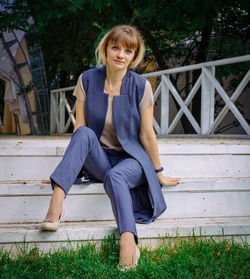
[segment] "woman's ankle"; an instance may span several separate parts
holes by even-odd
[[[49,207],[46,218],[47,219],[53,222],[54,222],[58,221],[63,210],[63,201],[65,197],[64,191],[56,184],[55,185],[54,191],[51,198]]]
[[[130,232],[123,232],[120,237],[121,240],[132,241],[134,241],[134,233]]]

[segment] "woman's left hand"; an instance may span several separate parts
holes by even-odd
[[[51,184],[51,180],[49,179],[45,180],[42,180],[42,183],[45,184]]]
[[[168,177],[162,174],[164,173],[161,172],[159,173],[157,173],[157,177],[160,184],[161,185],[164,187],[165,186],[175,186],[179,184],[179,180],[181,179],[177,178]]]

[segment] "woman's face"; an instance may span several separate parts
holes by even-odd
[[[129,49],[121,45],[122,44],[109,43],[107,47],[107,59],[106,63],[107,65],[115,70],[120,70],[128,68],[128,67],[130,63],[133,59],[135,54],[135,50],[133,49]]]

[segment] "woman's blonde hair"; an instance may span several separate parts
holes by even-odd
[[[143,58],[144,54],[144,49],[145,49],[141,34],[140,33],[136,28],[128,25],[119,25],[114,27],[108,32],[107,32],[101,40],[96,49],[95,52],[98,67],[102,64],[106,65],[107,55],[107,47],[109,43],[120,44],[126,48],[135,50],[135,54],[133,59],[129,65],[129,68],[134,68],[140,63]]]

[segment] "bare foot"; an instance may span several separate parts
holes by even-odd
[[[119,264],[124,265],[134,265],[136,260],[136,244],[134,238],[134,234],[130,232],[125,232],[121,234],[120,245],[120,257]]]

